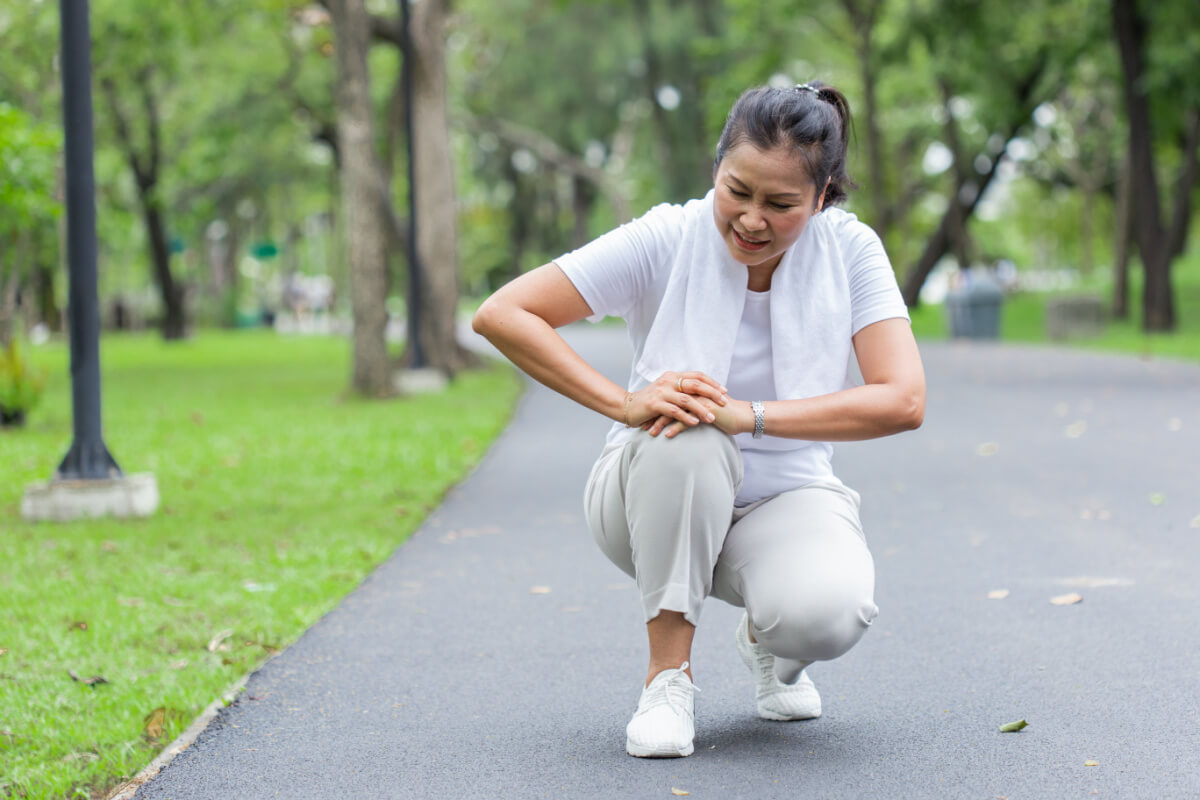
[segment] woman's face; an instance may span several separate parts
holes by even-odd
[[[814,199],[816,191],[800,156],[784,147],[764,151],[744,141],[727,151],[716,172],[714,182],[715,191],[714,216],[715,223],[733,258],[751,268],[763,268],[773,271],[788,248],[797,241],[811,217],[821,209],[824,193]]]

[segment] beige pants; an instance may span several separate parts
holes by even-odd
[[[690,623],[697,625],[703,601],[709,594],[748,611],[755,638],[777,657],[776,671],[780,679],[790,683],[809,662],[837,658],[857,643],[879,611],[873,601],[874,565],[858,518],[859,494],[837,483],[814,483],[737,509],[732,504],[743,477],[742,457],[734,439],[713,426],[699,425],[670,440],[639,431],[631,441],[605,451],[594,466],[585,490],[585,511],[592,534],[607,557],[637,581],[647,622],[664,610],[682,612]]]

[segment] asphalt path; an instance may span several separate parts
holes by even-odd
[[[696,752],[687,759],[635,760],[624,753],[624,728],[639,696],[647,652],[634,585],[593,544],[582,515],[582,487],[609,423],[538,385],[531,385],[512,422],[474,472],[387,562],[293,645],[250,677],[244,692],[135,796],[139,798],[671,798],[675,789],[695,798],[1200,798],[1200,366],[1051,349],[939,343],[922,345],[929,383],[926,423],[914,433],[836,448],[835,470],[863,495],[862,518],[876,560],[879,618],[860,644],[842,659],[810,667],[826,709],[823,718],[797,724],[758,720],[751,677],[734,652],[733,629],[742,612],[710,598],[697,633],[693,661],[698,687]],[[630,356],[622,327],[569,328],[571,344],[607,374],[623,382]],[[999,725],[1024,718],[1030,725],[1021,733],[1000,733]],[[1050,598],[1075,592],[1083,602],[1056,606]]]

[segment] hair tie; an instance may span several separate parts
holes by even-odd
[[[803,84],[797,84],[794,88],[798,91],[807,91],[819,96],[820,90],[816,87],[807,82]]]

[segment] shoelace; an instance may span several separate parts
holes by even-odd
[[[692,683],[685,671],[690,663],[685,661],[676,671],[665,680],[657,683],[658,675],[651,684],[652,691],[643,697],[643,702],[639,710],[646,711],[665,703],[675,713],[688,713],[689,685],[693,693],[699,693],[700,689]]]
[[[747,633],[743,631],[755,660],[756,681],[759,686],[766,688],[776,688],[783,686],[776,677],[774,669],[774,657],[759,644],[750,641]]]

